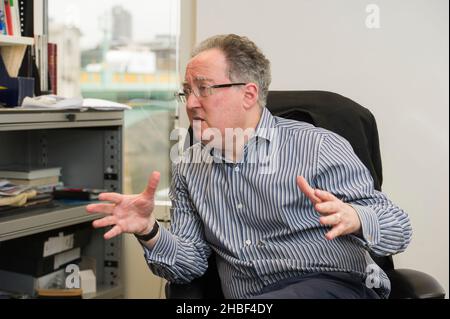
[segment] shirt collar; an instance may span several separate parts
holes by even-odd
[[[251,140],[247,142],[246,148],[248,144],[255,142],[252,140],[256,139],[261,138],[270,142],[273,138],[273,129],[275,126],[275,121],[274,117],[266,107],[263,107],[260,119],[255,129],[255,133]],[[211,148],[210,151],[210,155],[214,157],[222,162],[227,163],[234,163],[224,158],[222,151],[215,148]]]
[[[255,131],[255,137],[257,137],[265,139],[269,141],[270,142],[271,141],[273,136],[272,132],[274,127],[275,127],[275,121],[274,117],[266,107],[264,107],[262,111],[261,117]]]

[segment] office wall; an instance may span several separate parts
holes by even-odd
[[[408,250],[395,258],[396,266],[419,269],[432,274],[443,284],[448,292],[449,258],[449,207],[448,182],[449,152],[448,43],[448,0],[376,0],[371,1],[353,0],[340,1],[330,0],[197,0],[196,41],[202,40],[211,35],[221,33],[235,33],[248,36],[258,44],[272,61],[273,89],[282,90],[312,89],[329,90],[348,96],[368,108],[375,114],[379,126],[384,175],[383,189],[393,200],[410,214],[414,231],[413,240]],[[379,11],[379,28],[370,29],[365,25],[368,14],[365,7],[370,4],[377,4]],[[377,21],[369,19],[373,26]]]

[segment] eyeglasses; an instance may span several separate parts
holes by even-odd
[[[213,94],[213,89],[220,88],[226,88],[228,87],[245,85],[248,83],[229,83],[227,84],[221,84],[206,86],[203,85],[198,87],[195,89],[188,87],[184,87],[182,91],[183,92],[178,92],[174,94],[181,103],[186,103],[190,95],[193,94],[198,98],[201,97],[207,97]]]

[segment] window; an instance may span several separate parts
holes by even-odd
[[[180,81],[177,71],[178,55],[177,51],[179,18],[179,0],[153,0],[149,1],[135,0],[122,1],[114,0],[93,1],[89,0],[48,0],[49,28],[49,42],[57,43],[58,69],[58,95],[69,97],[79,96],[105,99],[130,105],[133,109],[125,112],[124,161],[124,193],[136,193],[142,191],[151,172],[155,170],[161,171],[161,180],[156,199],[166,200],[170,181],[170,164],[169,153],[171,145],[169,136],[174,124],[177,104],[173,94],[177,89]]]

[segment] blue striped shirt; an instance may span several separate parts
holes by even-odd
[[[354,153],[349,143],[341,137],[331,132],[305,123],[272,116],[267,109],[263,110],[255,135],[245,145],[243,158],[236,163],[226,162],[220,153],[197,143],[185,151],[182,161],[173,165],[173,174],[170,194],[172,202],[170,231],[161,228],[160,238],[152,249],[144,248],[146,260],[154,273],[172,282],[188,282],[204,273],[211,250],[215,251],[224,294],[228,298],[246,298],[259,294],[264,286],[272,284],[286,278],[297,277],[305,273],[337,271],[356,273],[365,282],[378,290],[383,297],[387,297],[390,290],[390,283],[386,275],[370,258],[369,252],[383,256],[402,252],[410,242],[412,231],[409,219],[406,213],[395,205],[382,193],[374,190],[371,175]],[[355,208],[361,220],[362,234],[341,236],[331,240],[326,240],[325,235],[330,228],[319,223],[319,216],[310,201],[298,188],[295,177],[303,175],[312,187],[328,191]]]

